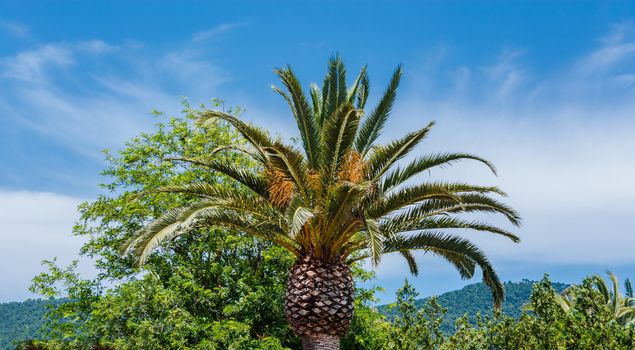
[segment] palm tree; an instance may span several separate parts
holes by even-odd
[[[615,274],[610,271],[606,271],[611,281],[611,288],[609,289],[607,284],[601,276],[597,275],[593,276],[594,286],[599,290],[614,316],[617,321],[625,325],[631,325],[635,323],[635,298],[622,295],[619,290],[619,282]]]
[[[412,182],[416,175],[466,159],[482,162],[495,173],[495,167],[486,160],[467,153],[444,153],[420,156],[401,166],[395,165],[410,153],[429,133],[432,123],[385,145],[376,144],[393,106],[402,71],[401,66],[396,69],[386,90],[376,106],[367,115],[364,111],[370,88],[365,66],[350,87],[346,87],[346,67],[338,56],[329,59],[328,72],[321,88],[313,84],[307,97],[290,66],[275,70],[286,90],[272,87],[289,105],[299,128],[302,150],[272,138],[264,131],[222,111],[212,110],[201,113],[199,121],[202,126],[222,120],[233,126],[247,142],[248,148],[229,145],[223,150],[245,153],[259,163],[258,169],[247,169],[215,159],[213,155],[172,159],[203,166],[232,178],[244,189],[220,187],[205,182],[157,189],[161,191],[191,194],[201,199],[193,204],[167,212],[127,241],[124,253],[135,257],[140,266],[161,242],[175,239],[195,228],[215,226],[244,233],[279,244],[295,255],[296,261],[290,272],[284,311],[291,327],[302,340],[304,349],[338,349],[341,336],[346,334],[352,317],[354,287],[350,265],[367,258],[374,266],[378,264],[383,254],[398,253],[405,259],[411,272],[416,275],[419,270],[412,251],[419,250],[437,255],[452,263],[464,279],[472,277],[477,265],[482,271],[484,281],[493,293],[495,307],[499,308],[504,297],[503,285],[484,253],[467,239],[448,233],[447,229],[469,229],[497,234],[518,242],[518,237],[506,230],[484,222],[459,218],[462,213],[499,213],[515,225],[519,225],[519,214],[495,197],[506,195],[497,188],[454,182]]]
[[[630,294],[629,289],[630,281],[627,280],[626,286],[627,293],[623,297],[619,290],[619,282],[615,274],[607,270],[611,283],[611,289],[604,279],[599,275],[590,276],[591,286],[599,292],[603,300],[609,308],[615,320],[624,325],[635,325],[635,299]],[[577,291],[579,287],[575,285],[571,285],[560,293],[554,292],[555,301],[560,305],[564,312],[568,312],[575,307],[577,300]],[[526,308],[526,310],[531,310],[530,306]]]

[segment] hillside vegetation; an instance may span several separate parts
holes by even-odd
[[[44,322],[44,316],[48,305],[59,304],[62,300],[34,300],[30,299],[22,302],[13,302],[0,304],[0,349],[14,349],[13,342],[28,339],[37,338],[39,335],[39,330],[42,326]]]

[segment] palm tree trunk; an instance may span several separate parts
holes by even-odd
[[[350,267],[342,263],[327,263],[308,256],[297,261],[290,272],[287,288],[285,304],[285,313],[290,326],[296,335],[302,338],[303,350],[339,350],[340,340],[347,332],[353,315],[354,303],[354,285]]]
[[[340,337],[335,335],[323,334],[318,335],[306,336],[302,336],[302,344],[303,350],[340,350]]]

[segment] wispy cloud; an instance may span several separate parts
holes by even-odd
[[[511,94],[522,84],[525,79],[525,74],[516,62],[523,55],[523,51],[519,50],[515,50],[505,49],[500,55],[497,61],[494,65],[482,68],[490,82],[497,86],[496,95],[499,98],[506,98]]]
[[[30,31],[29,27],[21,23],[16,21],[4,20],[0,19],[0,28],[15,37],[22,39],[28,38],[30,35]]]
[[[48,81],[47,75],[45,70],[50,67],[68,66],[74,63],[71,50],[63,46],[50,44],[29,51],[21,52],[11,57],[0,58],[0,77],[13,79],[40,85]]]
[[[634,35],[635,26],[633,21],[628,21],[615,25],[610,33],[599,41],[601,45],[598,49],[583,57],[578,63],[576,68],[579,73],[586,74],[601,74],[623,63],[626,63],[635,57],[635,40]]]
[[[0,58],[0,84],[4,92],[0,98],[0,109],[4,118],[8,118],[39,133],[42,137],[53,138],[73,151],[101,159],[100,149],[120,145],[128,138],[150,126],[151,122],[147,116],[153,107],[171,113],[180,111],[179,96],[188,95],[195,99],[210,98],[218,86],[229,79],[229,75],[190,49],[182,50],[178,53],[167,52],[156,56],[145,55],[138,47],[115,45],[99,40],[90,40],[73,43],[51,43],[7,57]]]
[[[82,41],[78,42],[74,47],[81,52],[86,52],[96,54],[110,53],[119,49],[119,47],[114,45],[109,44],[101,40],[93,39],[94,40]]]
[[[191,37],[191,42],[198,43],[216,38],[222,34],[238,28],[244,27],[249,24],[246,22],[237,22],[235,23],[224,23],[210,29],[201,31],[194,33]]]

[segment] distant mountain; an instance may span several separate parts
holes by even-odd
[[[447,333],[451,333],[454,329],[455,320],[467,313],[471,319],[478,313],[482,315],[492,315],[492,310],[493,300],[490,291],[484,283],[477,283],[466,286],[461,289],[444,293],[438,296],[438,301],[442,307],[449,309],[442,323],[442,330]],[[522,305],[529,301],[534,281],[524,279],[519,282],[508,282],[504,283],[506,293],[506,297],[503,307],[503,313],[516,318],[521,315],[521,309]],[[379,307],[379,311],[389,316],[395,315],[386,304]],[[560,292],[569,285],[554,281],[553,286],[556,291]],[[427,298],[416,300],[416,304],[419,308],[424,304]]]
[[[0,349],[7,350],[15,348],[15,342],[26,339],[30,339],[38,337],[38,332],[44,322],[43,317],[47,309],[47,305],[55,304],[59,304],[62,300],[32,300],[31,299],[21,302],[4,303],[0,304]]]

